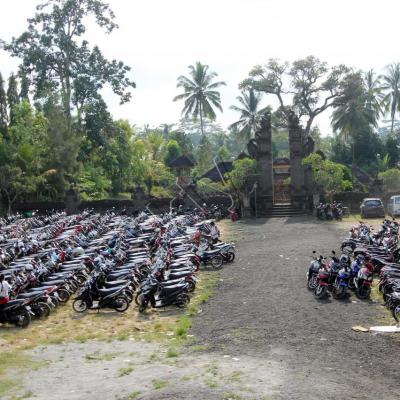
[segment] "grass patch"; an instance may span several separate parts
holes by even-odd
[[[192,322],[190,317],[186,315],[183,316],[178,319],[178,325],[175,331],[176,336],[177,336],[184,339],[186,338],[190,328],[191,328]]]
[[[209,379],[206,381],[206,385],[210,388],[215,388],[219,386],[217,381],[214,379]]]
[[[164,388],[168,386],[169,384],[169,382],[165,380],[156,380],[156,379],[152,381],[153,387],[154,389],[159,390]]]
[[[117,400],[133,400],[137,399],[137,397],[142,393],[139,391],[135,391],[133,392],[132,392],[127,395],[122,397],[118,397]]]
[[[28,370],[36,371],[49,364],[47,361],[35,361],[23,351],[19,350],[20,351],[0,352],[0,398],[6,394],[12,391],[18,390],[21,380],[18,373]],[[17,399],[28,398],[19,396],[13,396]],[[27,394],[32,392],[27,392],[23,395],[27,396]]]
[[[221,400],[243,400],[243,397],[235,393],[231,392],[226,392],[222,394]]]
[[[120,368],[118,371],[118,372],[117,376],[120,377],[126,376],[131,374],[134,370],[134,368],[132,367],[126,367],[124,368]]]
[[[95,352],[86,354],[85,357],[86,360],[91,361],[111,361],[119,354],[117,353],[102,353],[98,351]]]
[[[208,345],[192,345],[190,348],[191,351],[194,352],[200,352],[207,351],[209,347]]]
[[[241,371],[234,371],[225,379],[231,382],[239,382],[241,381],[241,377],[242,375]]]
[[[169,348],[166,354],[166,357],[169,358],[174,358],[179,357],[180,354],[178,350],[174,348]]]

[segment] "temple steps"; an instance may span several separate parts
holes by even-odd
[[[272,208],[263,212],[262,212],[260,216],[271,218],[275,217],[277,218],[297,216],[307,215],[307,211],[305,210],[293,207],[291,204],[275,204]]]

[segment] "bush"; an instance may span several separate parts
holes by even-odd
[[[392,168],[378,174],[378,178],[383,180],[384,185],[386,189],[400,189],[400,170],[396,168]]]

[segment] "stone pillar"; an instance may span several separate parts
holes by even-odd
[[[273,168],[272,145],[272,139],[271,116],[269,112],[266,112],[260,122],[260,127],[255,134],[255,138],[250,140],[247,147],[251,157],[257,160],[257,167],[258,176],[257,181],[258,185],[257,196],[257,207],[261,212],[273,207]]]
[[[79,210],[80,201],[80,197],[78,191],[71,186],[70,187],[66,192],[65,200],[65,204],[66,210],[67,215],[77,214]]]
[[[305,181],[304,172],[304,168],[302,164],[303,152],[303,131],[300,125],[297,117],[293,111],[290,111],[288,119],[289,137],[290,156],[291,176],[291,202],[294,207],[299,208],[304,208],[306,201]]]

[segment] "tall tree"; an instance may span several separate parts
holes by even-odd
[[[6,94],[4,86],[4,82],[1,72],[0,74],[0,133],[4,136],[8,135],[7,134],[8,118],[7,109],[7,101]]]
[[[400,109],[400,63],[395,63],[390,65],[386,69],[387,71],[385,75],[383,75],[383,84],[382,88],[386,93],[383,101],[385,105],[386,112],[390,112],[391,122],[391,134],[393,131],[396,114]]]
[[[17,82],[16,78],[14,74],[11,74],[8,81],[7,96],[8,104],[9,108],[10,122],[11,126],[15,121],[14,110],[16,105],[19,104],[19,98],[18,91]]]
[[[61,98],[61,104],[68,123],[69,131],[72,123],[71,110],[74,105],[79,114],[88,99],[101,97],[100,92],[105,84],[109,84],[114,92],[120,97],[122,103],[130,100],[131,94],[128,90],[136,85],[129,79],[127,75],[130,68],[119,61],[105,59],[98,47],[90,48],[88,42],[84,39],[84,35],[87,31],[87,27],[84,23],[87,17],[94,17],[96,23],[108,33],[112,32],[117,26],[114,20],[114,14],[107,4],[100,0],[50,0],[37,7],[37,12],[33,18],[28,19],[28,30],[17,38],[13,38],[10,43],[2,43],[5,50],[9,51],[11,55],[22,59],[21,69],[23,73],[31,76],[36,98],[45,97],[52,93],[59,91]]]
[[[212,121],[216,119],[216,115],[213,106],[220,110],[222,113],[220,94],[216,89],[226,84],[223,81],[213,82],[214,78],[218,76],[218,74],[209,70],[209,66],[196,61],[196,64],[188,66],[190,73],[190,78],[186,77],[182,75],[178,77],[177,88],[182,87],[184,92],[174,98],[174,101],[181,100],[185,100],[182,112],[186,117],[193,117],[194,121],[200,118],[200,124],[202,136],[204,136],[204,116]]]
[[[262,96],[262,93],[258,92],[256,93],[252,88],[247,91],[242,91],[242,94],[236,98],[241,105],[240,107],[233,105],[229,108],[239,113],[240,113],[240,119],[234,123],[230,125],[229,129],[230,128],[238,128],[240,133],[248,139],[253,137],[262,116],[268,108],[260,108],[260,104]]]
[[[25,100],[29,101],[29,92],[30,82],[27,76],[23,71],[19,71],[18,75],[20,79],[20,89],[19,96],[20,100]]]
[[[383,109],[382,102],[384,97],[383,92],[382,86],[381,77],[376,75],[374,71],[371,69],[364,74],[364,83],[366,91],[365,96],[365,106],[367,111],[370,115],[370,119],[374,127],[377,127],[379,119],[383,114],[384,110]]]
[[[255,66],[251,72],[249,78],[243,81],[240,85],[241,88],[249,88],[275,96],[279,103],[279,114],[283,119],[287,119],[289,110],[295,111],[299,119],[304,119],[305,123],[305,134],[308,135],[310,131],[315,118],[334,104],[334,100],[340,95],[342,91],[341,84],[344,78],[348,74],[349,69],[343,65],[336,66],[329,68],[326,63],[313,56],[308,57],[295,61],[291,65],[287,62],[281,63],[275,59],[270,59],[265,66]]]

